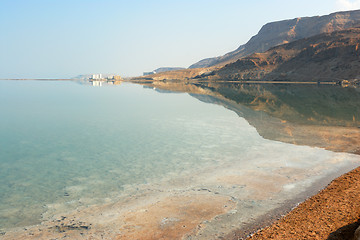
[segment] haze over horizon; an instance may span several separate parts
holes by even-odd
[[[2,35],[0,39],[0,78],[70,78],[81,74],[100,73],[116,73],[125,76],[136,76],[159,67],[186,67],[202,59],[222,55],[237,48],[248,41],[265,24],[269,22],[308,16],[324,15],[343,10],[354,10],[360,8],[360,0],[353,1],[349,0],[313,1],[305,0],[297,4],[282,0],[249,2],[245,1],[226,0],[221,2],[213,0],[183,1],[166,1],[162,0],[150,1],[121,1],[109,0],[103,1],[89,0],[70,1],[20,0],[2,0],[0,4],[0,28]]]

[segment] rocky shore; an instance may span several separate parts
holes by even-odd
[[[277,221],[270,226],[260,230],[248,238],[249,240],[262,239],[320,239],[337,240],[354,239],[354,235],[355,231],[360,225],[360,167],[349,172],[334,180],[323,190],[314,196],[302,203],[288,214]],[[238,239],[235,233],[232,239]]]

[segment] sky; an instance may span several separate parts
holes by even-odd
[[[0,78],[70,78],[83,74],[101,73],[118,74],[125,77],[142,75],[143,71],[151,71],[160,67],[187,67],[201,59],[222,55],[237,48],[248,41],[265,23],[299,17],[323,15],[338,11],[360,9],[360,0],[304,0],[300,1],[278,0],[221,0],[73,0],[0,0]]]

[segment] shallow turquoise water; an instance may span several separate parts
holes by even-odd
[[[169,175],[177,175],[186,172],[194,172],[208,165],[242,160],[240,156],[264,141],[248,123],[234,113],[220,106],[203,103],[186,94],[159,93],[151,89],[146,89],[138,85],[126,84],[98,88],[73,82],[29,81],[0,81],[0,228],[23,226],[39,222],[43,213],[48,210],[49,203],[68,203],[70,209],[74,200],[82,198],[89,200],[85,204],[101,203],[104,198],[110,198],[123,190],[125,186],[129,186],[156,181]]]

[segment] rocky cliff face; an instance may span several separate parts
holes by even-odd
[[[339,12],[324,16],[306,17],[269,23],[263,26],[257,35],[253,36],[245,45],[242,45],[234,51],[219,57],[204,59],[190,66],[189,68],[199,68],[226,64],[237,60],[243,57],[248,56],[254,53],[262,53],[275,46],[320,34],[323,33],[330,33],[334,31],[342,30],[360,25],[360,10],[355,11]]]
[[[263,53],[256,53],[247,57],[240,59],[235,62],[228,64],[214,72],[212,76],[207,77],[207,79],[249,80],[278,80],[301,81],[335,81],[348,80],[353,81],[360,78],[360,28],[352,28],[345,30],[322,34],[274,47]]]

